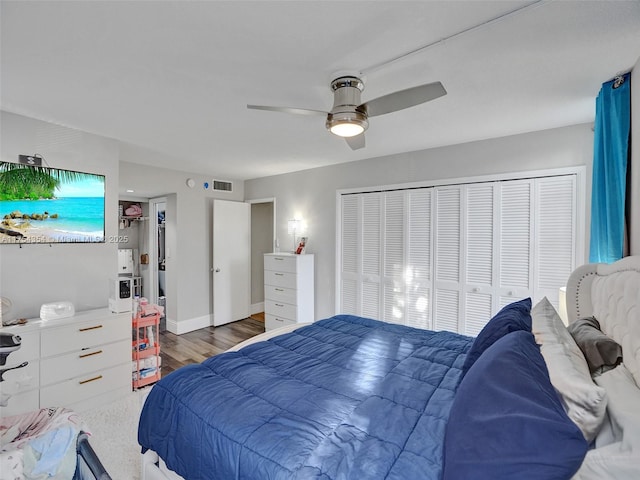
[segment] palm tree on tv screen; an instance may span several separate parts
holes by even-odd
[[[61,183],[72,183],[88,178],[103,178],[99,175],[39,166],[32,166],[0,161],[0,200],[49,199],[55,198],[55,190]]]

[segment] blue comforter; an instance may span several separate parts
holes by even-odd
[[[462,364],[473,339],[452,333],[422,330],[341,314],[290,333],[231,352],[212,357],[200,364],[185,366],[159,381],[150,392],[141,414],[138,437],[141,448],[155,450],[170,468],[188,480],[269,479],[441,479],[445,428],[451,404],[460,379]]]

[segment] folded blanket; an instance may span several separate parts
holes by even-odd
[[[601,331],[600,325],[595,317],[588,317],[579,319],[569,325],[568,330],[583,354],[588,364],[591,373],[602,373],[613,368],[622,362],[622,347],[616,342]]]

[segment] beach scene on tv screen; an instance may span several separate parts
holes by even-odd
[[[0,162],[0,243],[89,243],[104,242],[104,199],[105,191],[104,176],[74,171],[42,167],[36,168]]]

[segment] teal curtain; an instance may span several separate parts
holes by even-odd
[[[625,207],[627,176],[627,168],[630,139],[630,73],[616,77],[614,80],[603,84],[596,101],[596,115],[594,137],[594,146],[592,190],[590,251],[590,262],[598,262],[611,263],[621,258],[624,254],[625,236]]]

